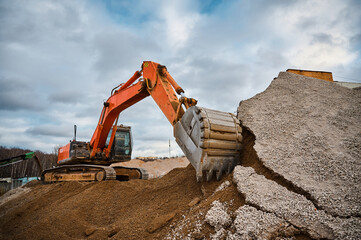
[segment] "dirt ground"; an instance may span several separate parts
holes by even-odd
[[[184,212],[189,210],[189,205],[192,201],[196,205],[200,200],[208,197],[220,183],[216,182],[210,183],[197,183],[195,177],[195,170],[189,165],[187,168],[173,170],[162,178],[147,180],[133,180],[128,182],[108,181],[97,183],[90,183],[70,182],[47,185],[43,185],[38,182],[32,182],[22,188],[31,188],[25,194],[21,194],[0,206],[0,239],[101,239],[162,239],[166,237],[169,225],[177,219],[181,219]]]

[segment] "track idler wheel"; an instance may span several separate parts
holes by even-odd
[[[101,180],[102,182],[105,178],[105,175],[103,171],[100,171],[96,173],[95,179],[100,182]]]

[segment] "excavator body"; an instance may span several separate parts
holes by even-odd
[[[43,171],[41,178],[43,183],[47,183],[67,181],[91,181],[114,180],[146,179],[148,178],[148,174],[145,169],[119,166],[113,167],[107,166],[113,163],[124,162],[131,160],[132,146],[131,126],[118,125],[116,128],[109,158],[99,155],[95,158],[91,159],[89,150],[91,147],[88,142],[79,141],[73,140],[65,146],[59,148],[58,153],[58,162],[59,167]],[[111,136],[110,133],[107,139],[107,145],[109,144]]]
[[[151,96],[157,104],[172,126],[175,139],[189,161],[196,170],[197,181],[216,179],[220,179],[223,174],[228,173],[239,163],[242,138],[242,130],[238,120],[234,114],[200,107],[196,106],[197,100],[185,96],[184,91],[171,76],[164,65],[144,60],[141,71],[136,71],[132,77],[125,83],[117,86],[112,90],[111,95],[105,103],[97,126],[90,142],[82,142],[74,141],[59,149],[58,162],[61,167],[45,170],[41,176],[44,183],[60,181],[98,181],[112,179],[128,180],[134,178],[147,179],[147,172],[142,168],[108,167],[112,163],[122,161],[129,161],[131,157],[131,140],[130,127],[117,126],[119,114],[125,109],[147,97]],[[179,99],[176,94],[180,95]]]
[[[78,141],[74,140],[64,146],[59,148],[58,153],[58,164],[63,165],[85,163],[103,165],[109,165],[113,163],[121,162],[125,162],[131,160],[132,146],[131,126],[118,125],[116,128],[114,139],[111,147],[109,159],[104,157],[105,156],[97,155],[96,158],[91,159],[89,150],[91,147],[88,142]],[[108,146],[111,138],[111,134],[110,133],[107,139],[106,146]]]

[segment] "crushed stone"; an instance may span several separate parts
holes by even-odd
[[[274,233],[278,231],[281,227],[287,225],[286,221],[272,213],[269,213],[258,210],[256,208],[246,205],[239,208],[235,213],[237,216],[233,222],[233,226],[236,231],[232,234],[227,235],[232,239],[270,239]]]
[[[334,217],[328,214],[323,210],[317,210],[313,203],[304,196],[293,192],[271,180],[267,179],[262,175],[257,174],[253,168],[249,167],[237,166],[234,171],[233,176],[233,180],[237,185],[238,191],[244,195],[246,200],[246,204],[254,207],[266,213],[271,213],[289,223],[298,229],[304,229],[313,239],[319,239],[323,238],[330,239],[357,239],[357,236],[360,236],[361,222],[360,218],[350,217],[352,218],[344,218]]]
[[[230,186],[231,183],[228,181],[224,181],[220,186],[216,188],[215,193],[219,191],[221,191],[229,186]]]
[[[256,174],[253,168],[247,167],[237,166],[234,171],[233,175],[233,179],[236,184],[238,189],[246,198],[246,204],[257,207],[258,209],[268,213],[271,213],[289,222],[299,228],[305,228],[310,235],[314,238],[324,238],[333,239],[334,237],[332,230],[325,222],[331,217],[323,212],[325,211],[317,211],[312,202],[308,200],[303,196],[287,190],[286,188],[273,181],[267,179],[262,175]]]
[[[231,219],[228,213],[226,208],[222,203],[217,200],[215,200],[212,204],[211,208],[210,208],[205,217],[206,222],[217,229],[219,229],[228,225],[231,223]]]
[[[241,102],[238,111],[238,117],[245,128],[249,129],[254,134],[256,139],[254,147],[260,161],[267,168],[280,175],[310,195],[318,206],[333,215],[342,217],[361,216],[361,91],[345,88],[330,82],[286,72],[281,72],[265,91],[247,100]]]

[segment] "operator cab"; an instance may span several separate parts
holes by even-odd
[[[129,161],[131,159],[132,147],[132,141],[131,128],[130,126],[119,125],[117,128],[115,136],[113,143],[111,154],[112,161],[117,162]]]

